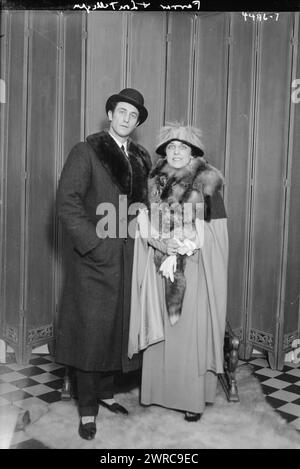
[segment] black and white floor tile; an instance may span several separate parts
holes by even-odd
[[[13,354],[7,354],[7,363],[0,365],[0,416],[5,414],[5,412],[13,409],[17,413],[28,409],[34,405],[42,402],[50,404],[61,399],[60,390],[62,386],[64,373],[64,367],[55,363],[53,357],[49,355],[41,355],[33,354],[29,365],[17,365]],[[282,371],[271,370],[267,361],[262,355],[250,360],[255,375],[259,380],[266,399],[274,409],[290,424],[300,431],[300,364],[286,363]],[[35,449],[46,448],[43,444],[37,441],[28,439],[22,430],[17,431],[13,428],[4,428],[6,423],[0,418],[1,425],[0,430],[0,449]],[[239,366],[243,365],[245,361],[239,360]]]
[[[251,360],[251,364],[254,368],[254,374],[259,380],[266,399],[269,403],[279,414],[300,431],[300,364],[286,363],[282,371],[274,370],[270,369],[267,360],[263,358],[255,358]]]

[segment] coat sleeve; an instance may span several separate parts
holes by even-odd
[[[162,252],[163,254],[167,254],[167,246],[165,242],[164,244],[164,241],[157,239],[151,238],[153,237],[148,237],[147,240],[148,244],[153,247],[153,248],[158,250]]]
[[[56,201],[57,213],[59,218],[66,229],[76,248],[82,256],[94,248],[102,242],[97,235],[95,225],[90,219],[88,214],[85,208],[84,199],[91,182],[91,166],[86,143],[82,142],[74,146],[69,155],[63,168],[59,182]]]

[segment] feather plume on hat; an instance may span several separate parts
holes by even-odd
[[[202,134],[201,130],[191,126],[184,126],[177,122],[173,123],[169,123],[161,128],[158,137],[158,143],[156,149],[156,153],[162,156],[166,156],[166,147],[171,141],[176,140],[180,141],[188,145],[192,148],[192,152],[193,156],[202,156],[204,153],[204,146],[201,139],[202,138]]]

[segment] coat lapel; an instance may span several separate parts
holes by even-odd
[[[131,198],[132,202],[140,202],[148,204],[148,187],[147,182],[148,176],[151,166],[151,161],[150,157],[143,147],[134,143],[132,140],[129,140],[128,149],[129,160],[131,165],[133,177],[132,191]]]
[[[87,137],[87,141],[94,150],[104,167],[109,173],[114,183],[120,188],[121,192],[131,196],[132,178],[132,174],[131,167],[128,160],[112,137],[105,131],[93,134]]]
[[[109,173],[113,181],[119,188],[122,194],[126,194],[132,202],[142,202],[146,203],[147,199],[147,179],[151,164],[151,160],[148,154],[144,148],[129,139],[127,147],[129,158],[126,157],[113,138],[105,131],[90,135],[86,140],[93,149],[104,167]]]

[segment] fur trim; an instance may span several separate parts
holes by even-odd
[[[88,136],[86,140],[91,146],[105,168],[110,174],[113,181],[120,189],[122,193],[128,195],[130,202],[138,202],[147,203],[148,198],[147,189],[147,179],[151,165],[151,160],[149,154],[141,145],[137,144],[129,138],[127,147],[129,159],[125,156],[115,141],[106,130]]]
[[[150,172],[150,178],[157,177],[149,181],[150,189],[150,197],[153,192],[153,190],[159,181],[158,179],[162,176],[166,176],[167,180],[163,194],[159,195],[164,200],[168,191],[174,183],[182,187],[182,195],[179,197],[178,202],[186,202],[188,193],[192,190],[196,190],[200,193],[202,192],[204,196],[211,196],[218,190],[220,190],[224,182],[223,174],[215,167],[207,163],[205,159],[199,157],[192,159],[189,165],[179,169],[172,168],[167,162],[166,158],[159,158],[156,164]]]
[[[179,319],[181,314],[182,304],[186,288],[186,279],[184,274],[186,263],[186,255],[177,255],[177,268],[174,274],[174,283],[169,279],[165,279],[165,297],[168,314],[171,325],[174,325]],[[160,266],[167,256],[160,251],[156,249],[154,255],[154,261],[158,271]]]
[[[127,148],[128,154],[132,169],[133,174],[132,193],[131,198],[132,202],[140,202],[148,205],[148,190],[147,181],[148,177],[151,167],[151,159],[148,153],[141,145],[137,144],[130,140]]]

